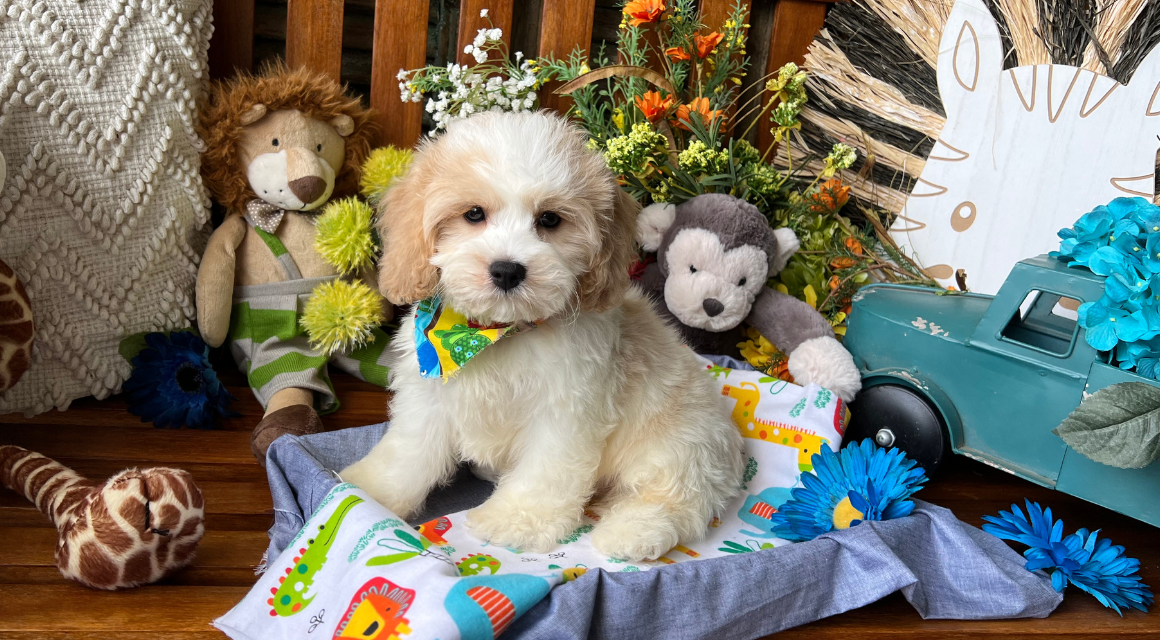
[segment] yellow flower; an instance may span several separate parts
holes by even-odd
[[[810,284],[805,286],[803,293],[805,297],[805,302],[815,309],[817,308],[818,300],[818,295],[812,284]]]
[[[623,112],[620,108],[616,108],[613,112],[612,122],[616,126],[618,130],[624,133],[625,129],[624,120],[624,116]]]
[[[587,62],[583,62],[579,70],[580,75],[588,74],[591,70]]]
[[[736,345],[744,359],[752,366],[768,375],[792,382],[793,378],[788,369],[788,357],[754,328],[748,327],[744,334],[747,340]]]

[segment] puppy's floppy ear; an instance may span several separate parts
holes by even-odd
[[[592,268],[579,279],[579,300],[583,311],[600,313],[620,304],[630,283],[628,268],[635,254],[633,248],[637,214],[641,211],[639,203],[619,187],[615,187],[616,197],[611,211],[598,213],[601,245],[594,259]]]
[[[390,188],[379,205],[378,228],[384,246],[379,271],[379,287],[382,294],[393,304],[402,305],[413,303],[428,297],[433,293],[438,281],[438,270],[430,262],[435,250],[435,238],[424,231],[424,216],[426,192],[432,176],[428,154],[419,151],[407,174]]]

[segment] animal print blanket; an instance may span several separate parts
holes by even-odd
[[[810,458],[823,446],[838,449],[849,413],[837,395],[814,385],[800,387],[753,372],[717,366],[705,359],[706,374],[714,376],[744,438],[747,461],[741,494],[723,515],[709,524],[709,535],[699,543],[675,547],[656,561],[632,563],[598,553],[588,541],[597,514],[586,513],[582,525],[549,552],[540,555],[489,545],[471,536],[464,524],[464,509],[409,526],[352,485],[331,480],[309,519],[289,541],[279,541],[279,531],[272,531],[277,554],[246,599],[214,624],[236,640],[269,638],[490,639],[520,624],[519,617],[536,609],[553,588],[569,582],[560,592],[585,593],[604,582],[606,592],[628,582],[645,588],[632,591],[657,614],[677,603],[659,604],[654,597],[667,586],[682,603],[674,616],[689,638],[720,634],[737,615],[774,604],[778,598],[796,600],[819,587],[799,585],[800,575],[816,574],[826,596],[778,613],[773,624],[757,620],[731,626],[743,637],[764,634],[860,605],[918,581],[892,551],[894,563],[859,559],[838,574],[869,582],[853,590],[829,572],[844,568],[831,541],[792,544],[771,534],[769,517],[812,468]],[[927,542],[905,544],[911,554],[922,548],[943,548],[928,541],[933,531],[966,551],[963,558],[988,568],[1002,565],[1003,599],[986,590],[945,599],[963,617],[1000,617],[1047,614],[1059,601],[1043,577],[1024,572],[1019,556],[996,540],[984,551],[965,529],[984,542],[989,537],[957,521],[946,511],[924,505],[912,519],[914,532],[926,531]],[[328,458],[335,443],[281,440],[268,462],[279,517],[294,509],[280,509],[277,486],[287,476],[297,482],[294,500],[311,502],[315,483],[331,474],[297,467],[298,452],[315,459]],[[611,637],[666,637],[664,619],[650,614],[630,630],[611,631],[626,620],[617,616],[602,634]],[[882,543],[875,527],[900,528],[895,523],[870,523],[842,532]],[[747,575],[775,558],[774,564],[790,563],[776,573]],[[721,599],[748,582],[754,592],[740,600]],[[591,606],[576,609],[587,623],[601,617]],[[561,638],[562,631],[549,624],[542,635]],[[586,638],[594,629],[565,633]],[[334,438],[358,429],[319,435]],[[372,436],[360,450],[365,452],[378,438]],[[342,468],[346,461],[334,460],[327,467]],[[705,633],[687,634],[690,624]],[[786,554],[801,546],[815,550]],[[696,598],[707,587],[708,601]],[[793,567],[815,553],[815,560]],[[721,585],[726,577],[742,581]]]

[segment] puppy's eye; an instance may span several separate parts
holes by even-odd
[[[477,224],[483,222],[486,217],[484,210],[479,206],[473,206],[464,214],[464,218],[469,222],[473,224]]]
[[[743,279],[742,277],[738,283],[738,286],[745,286],[747,279],[743,277]]]
[[[696,273],[697,271],[696,267],[692,265],[690,265],[689,268],[690,273]]]
[[[538,223],[541,227],[550,229],[556,227],[560,224],[561,220],[560,216],[556,213],[552,211],[547,211],[542,213],[538,220]]]
[[[276,146],[275,147],[279,146],[279,140],[275,138],[275,139],[272,140],[272,146]]]
[[[316,148],[318,153],[322,151],[322,144],[318,144]]]

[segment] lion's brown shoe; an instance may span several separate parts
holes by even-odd
[[[274,440],[283,435],[288,434],[299,436],[323,432],[323,425],[318,415],[312,407],[302,404],[295,404],[280,409],[264,417],[252,432],[251,443],[252,452],[261,466],[265,467],[267,450]]]

